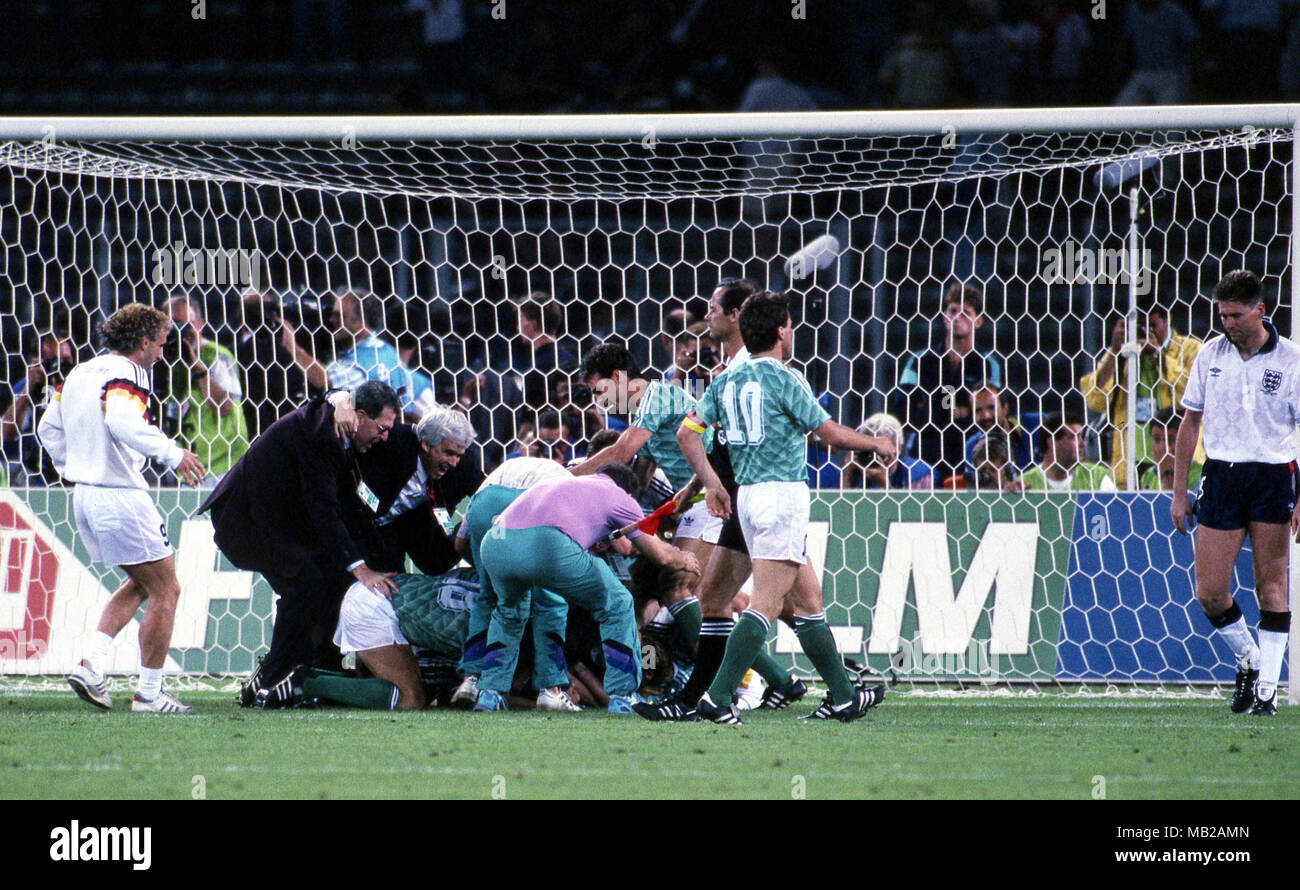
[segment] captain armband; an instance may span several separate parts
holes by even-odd
[[[693,414],[688,414],[682,419],[681,426],[686,428],[698,434],[703,434],[706,430],[706,426],[699,421]]]

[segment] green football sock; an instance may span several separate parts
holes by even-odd
[[[765,642],[770,626],[762,615],[747,609],[740,617],[728,639],[722,663],[708,691],[710,699],[717,705],[725,707],[731,704],[733,693],[745,673],[754,662],[756,656]]]
[[[768,687],[776,687],[790,683],[792,679],[788,671],[782,668],[765,650],[761,649],[754,661],[752,667],[764,680]]]
[[[684,638],[692,651],[697,650],[702,618],[701,609],[697,598],[690,597],[668,606],[669,610],[674,617],[674,621],[682,633]]]
[[[801,646],[825,683],[835,704],[842,704],[853,697],[853,687],[836,647],[833,635],[823,616],[817,616],[812,618],[795,617],[795,630]]]
[[[358,678],[325,671],[313,671],[303,682],[303,693],[305,698],[316,698],[334,703],[353,707],[378,710],[393,710],[397,697],[397,687],[386,681],[376,678]]]

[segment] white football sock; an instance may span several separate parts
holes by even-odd
[[[142,700],[151,701],[157,697],[161,690],[163,668],[152,669],[141,666],[137,688],[137,693]]]
[[[1243,615],[1231,624],[1217,628],[1217,632],[1222,636],[1237,657],[1239,666],[1245,666],[1251,669],[1258,669],[1260,664],[1260,651],[1251,634]]]
[[[102,675],[105,671],[113,638],[97,629],[91,636],[85,659],[94,672]]]
[[[1288,641],[1288,634],[1274,631],[1260,630],[1260,675],[1257,690],[1258,698],[1266,700],[1272,698],[1275,693]]]

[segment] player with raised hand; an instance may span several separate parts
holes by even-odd
[[[79,697],[104,711],[113,706],[104,681],[112,640],[134,616],[142,603],[147,605],[139,629],[140,655],[139,679],[131,710],[158,713],[182,713],[194,710],[161,689],[162,673],[168,652],[180,590],[167,530],[142,473],[147,457],[162,462],[193,487],[202,480],[206,469],[195,454],[180,447],[147,419],[151,367],[160,359],[173,321],[168,315],[143,304],[130,304],[119,309],[103,323],[100,334],[109,352],[75,367],[55,394],[38,427],[38,435],[61,477],[75,485],[73,505],[78,535],[94,561],[123,569],[128,577],[105,606],[85,657],[67,680]]]
[[[794,608],[796,636],[829,690],[825,703],[809,716],[853,721],[884,698],[884,686],[854,689],[842,662],[823,612],[820,582],[808,561],[806,550],[810,500],[806,471],[806,433],[814,432],[830,446],[858,451],[874,451],[892,461],[896,444],[887,437],[869,437],[835,422],[817,402],[806,379],[784,363],[792,356],[793,332],[786,296],[762,291],[747,298],[739,314],[740,331],[751,356],[716,378],[676,435],[683,452],[704,483],[710,513],[724,518],[731,514],[730,497],[708,461],[699,434],[713,422],[722,422],[739,488],[736,500],[740,523],[753,564],[754,588],[750,607],[745,610],[728,639],[723,661],[711,686],[697,704],[697,715],[721,723],[739,724],[739,716],[730,702],[731,694],[766,639],[788,596]]]
[[[1300,419],[1300,346],[1281,336],[1267,318],[1261,282],[1252,272],[1241,270],[1225,275],[1212,294],[1225,333],[1205,343],[1194,360],[1182,404],[1186,412],[1176,442],[1171,518],[1178,531],[1184,533],[1194,512],[1198,524],[1195,536],[1195,595],[1208,619],[1237,657],[1236,688],[1229,704],[1232,712],[1264,716],[1276,715],[1276,690],[1287,645],[1291,619],[1287,596],[1288,531],[1300,542],[1300,505],[1297,501],[1296,427]],[[1231,592],[1233,567],[1248,532],[1251,540],[1256,591],[1260,614],[1257,645]],[[1193,512],[1187,492],[1189,469],[1199,437],[1207,458],[1203,467],[1200,494]]]

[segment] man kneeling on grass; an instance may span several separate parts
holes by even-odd
[[[302,698],[370,709],[421,709],[429,702],[413,645],[451,659],[458,657],[468,632],[470,611],[479,588],[473,570],[458,569],[440,575],[398,574],[392,578],[397,590],[388,598],[358,582],[349,587],[344,596],[334,640],[344,654],[354,653],[374,677],[364,678],[328,671],[301,669],[296,678],[301,684]]]

